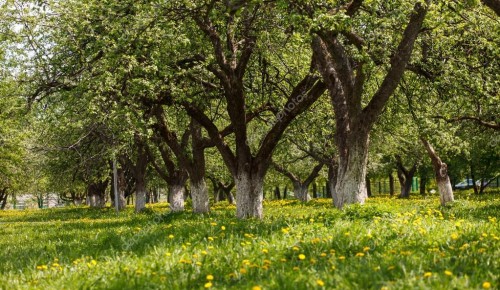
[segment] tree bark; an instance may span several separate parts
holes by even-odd
[[[342,208],[345,204],[358,203],[363,204],[367,198],[366,177],[368,154],[369,136],[371,129],[383,110],[387,102],[396,89],[402,77],[413,50],[414,44],[423,23],[430,1],[428,0],[423,3],[416,3],[399,44],[390,61],[390,67],[377,90],[364,108],[362,106],[365,77],[363,70],[363,63],[354,63],[342,43],[337,32],[324,30],[318,31],[312,41],[313,55],[317,68],[327,86],[335,114],[336,122],[336,131],[335,140],[339,154],[339,164],[336,189],[333,199],[336,208]],[[357,8],[353,8],[351,15],[355,15]],[[357,49],[363,49],[362,45]]]
[[[169,185],[169,189],[168,200],[170,206],[170,210],[173,212],[177,212],[184,211],[184,201],[185,187],[183,183],[174,183]]]
[[[420,195],[425,196],[426,194],[426,190],[427,176],[423,175],[425,176],[420,176],[420,186],[419,184]]]
[[[344,205],[357,203],[364,204],[367,197],[366,179],[368,156],[368,137],[367,133],[364,137],[351,139],[350,142],[342,142],[338,144],[340,151],[345,153],[339,155],[339,165],[337,179],[337,184],[335,188],[335,193],[333,197],[334,204],[337,208],[342,209]]]
[[[367,195],[369,197],[373,196],[372,195],[371,184],[370,179],[367,175],[366,179]]]
[[[452,188],[450,180],[448,175],[447,166],[440,158],[436,153],[434,149],[430,143],[426,139],[422,137],[421,140],[431,159],[434,168],[438,190],[440,194],[440,202],[443,207],[448,203],[454,201],[454,197]]]
[[[108,181],[109,180],[104,180],[106,181],[99,181],[88,184],[87,189],[87,195],[89,206],[93,208],[103,208],[105,205],[105,191],[107,187]]]
[[[6,206],[8,197],[8,193],[7,188],[2,188],[4,189],[0,190],[0,210],[4,210]]]
[[[243,219],[250,218],[263,218],[263,177],[249,172],[241,172],[239,176],[235,180],[236,187],[237,191],[236,200],[236,207],[237,209],[236,214],[237,218]]]
[[[184,162],[188,162],[188,170],[190,178],[192,203],[194,213],[206,213],[210,211],[209,197],[208,190],[205,179],[206,170],[204,149],[201,143],[202,137],[201,127],[196,120],[192,119],[191,123],[192,151],[192,158],[190,161],[187,157]]]
[[[274,190],[274,194],[276,199],[278,200],[281,199],[281,195],[279,186],[276,186]]]
[[[315,181],[313,184],[313,198],[318,198],[317,189],[317,184]]]
[[[406,169],[403,164],[400,156],[396,154],[397,175],[400,183],[401,189],[400,198],[409,198],[410,196],[413,178],[416,172],[417,168],[417,162],[414,163],[410,170]]]
[[[390,196],[394,196],[395,192],[394,182],[394,178],[392,172],[389,175],[389,182],[390,192]]]

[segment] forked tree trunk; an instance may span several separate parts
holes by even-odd
[[[105,192],[107,185],[108,181],[107,180],[105,181],[100,181],[93,183],[89,184],[87,188],[88,203],[90,207],[95,208],[103,208],[105,205]]]
[[[263,178],[257,175],[253,175],[247,172],[242,172],[235,178],[236,190],[237,190],[236,197],[236,207],[237,209],[236,216],[241,219],[250,218],[259,218],[259,219],[263,217]]]
[[[317,68],[327,86],[335,114],[336,124],[336,131],[335,140],[339,154],[339,165],[334,203],[337,208],[342,208],[345,204],[364,203],[367,197],[366,183],[365,179],[367,169],[369,134],[374,124],[383,111],[386,104],[400,82],[412,53],[415,41],[421,29],[430,1],[426,0],[422,3],[416,3],[402,37],[390,60],[390,66],[382,82],[365,107],[363,109],[364,94],[367,90],[364,85],[366,80],[363,70],[363,62],[353,62],[352,56],[346,48],[339,32],[324,29],[317,32],[312,41],[313,55],[316,59]],[[352,1],[348,8],[348,16],[355,16],[360,6],[360,1]],[[363,45],[357,45],[362,50]]]
[[[201,125],[192,118],[191,124],[192,148],[192,160],[186,157],[184,162],[186,162],[190,177],[192,205],[194,213],[208,213],[210,210],[209,197],[208,190],[205,179],[206,170],[205,167],[205,157],[203,145],[201,144],[202,136]]]
[[[168,201],[172,212],[177,212],[184,211],[184,199],[185,189],[184,184],[171,184],[173,185],[169,185],[169,188]]]
[[[368,156],[368,135],[365,137],[360,138],[354,142],[345,142],[347,143],[338,142],[339,150],[345,154],[339,154],[339,164],[337,180],[337,184],[335,188],[335,193],[333,197],[334,204],[337,208],[342,209],[344,205],[358,203],[363,205],[367,197],[366,179]]]
[[[400,183],[401,189],[400,198],[409,198],[410,196],[413,178],[416,172],[417,168],[418,162],[415,162],[413,165],[409,170],[405,168],[400,155],[396,155],[397,175]]]
[[[432,161],[434,169],[439,192],[440,196],[440,202],[442,206],[443,206],[450,202],[454,202],[454,197],[452,188],[450,180],[448,175],[447,166],[440,158],[436,153],[434,149],[430,143],[426,139],[420,138],[429,155]]]

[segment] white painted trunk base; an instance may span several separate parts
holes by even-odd
[[[440,202],[442,206],[444,206],[448,203],[454,201],[454,197],[452,188],[450,180],[448,176],[443,180],[437,180],[438,189],[440,196]]]
[[[145,209],[146,205],[146,193],[145,189],[138,189],[136,190],[135,207],[135,212],[139,212]]]
[[[311,200],[311,196],[308,193],[308,189],[306,186],[298,185],[294,185],[294,196],[302,202],[307,202]]]
[[[204,179],[199,182],[197,183],[191,183],[191,192],[193,211],[195,213],[208,213],[210,210],[208,190]]]
[[[170,192],[169,195],[170,201],[169,199],[170,207],[171,211],[174,212],[184,211],[184,187],[179,185],[174,185],[169,188]]]
[[[347,160],[340,159],[336,185],[334,194],[332,193],[334,205],[341,210],[345,204],[354,204],[356,203],[363,204],[367,198],[366,178],[368,155],[367,148],[357,145],[359,146],[349,148],[349,156]]]
[[[237,211],[236,216],[241,219],[250,218],[263,218],[263,180],[258,178],[252,178],[248,175],[244,174],[240,174],[235,180],[236,186],[236,205]]]

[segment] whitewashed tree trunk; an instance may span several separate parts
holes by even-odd
[[[448,174],[446,174],[445,178],[437,178],[436,181],[437,179],[438,190],[440,194],[440,202],[442,206],[446,205],[447,203],[452,202],[454,201],[454,197],[451,183]]]
[[[193,211],[195,213],[208,213],[210,209],[208,191],[205,180],[203,178],[199,181],[195,182],[191,182],[191,192]]]
[[[308,187],[305,185],[298,183],[294,183],[294,194],[296,198],[303,202],[307,202],[311,200],[311,196],[308,193]]]
[[[146,188],[143,182],[137,182],[136,185],[136,190],[135,195],[136,193],[135,206],[135,212],[139,212],[145,209],[146,205]]]
[[[247,218],[259,218],[259,219],[263,217],[263,179],[259,177],[254,177],[250,174],[245,173],[241,173],[235,180],[236,186],[236,197],[237,217],[242,219]]]
[[[169,196],[169,202],[171,211],[174,212],[184,211],[184,190],[185,192],[184,186],[175,184],[175,185],[170,186],[169,191],[170,191]]]
[[[354,204],[356,203],[363,204],[367,198],[366,178],[368,157],[368,142],[361,142],[348,148],[348,153],[344,156],[340,155],[338,173],[337,178],[337,182],[334,193],[332,193],[334,204],[337,208],[341,209],[345,204]]]
[[[437,185],[438,185],[438,190],[440,194],[440,202],[442,206],[443,206],[450,202],[454,202],[454,197],[452,188],[447,169],[447,164],[442,161],[435,151],[433,147],[425,138],[421,137],[421,140],[428,153],[433,165],[435,173]]]

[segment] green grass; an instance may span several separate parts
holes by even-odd
[[[203,289],[211,284],[211,289],[251,289],[256,286],[267,289],[481,289],[489,283],[492,290],[500,288],[500,194],[496,193],[477,197],[464,192],[451,207],[439,207],[438,197],[418,198],[406,200],[384,197],[371,198],[365,206],[351,206],[342,211],[332,208],[330,200],[320,199],[304,205],[293,200],[265,202],[265,219],[240,221],[234,218],[235,207],[224,203],[214,206],[210,215],[200,216],[188,212],[169,214],[167,204],[156,204],[143,214],[134,214],[131,207],[118,216],[110,209],[96,210],[81,208],[16,211],[0,212],[0,289]],[[213,280],[208,284],[207,275],[213,275]]]

